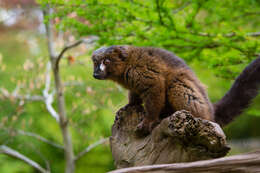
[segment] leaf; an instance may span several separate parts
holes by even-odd
[[[69,65],[73,65],[75,62],[76,58],[74,56],[70,55],[67,57]]]

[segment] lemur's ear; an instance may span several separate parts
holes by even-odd
[[[118,57],[122,60],[126,60],[124,59],[128,56],[127,51],[127,47],[125,46],[119,46],[113,45],[115,46],[112,46],[108,48],[107,48],[106,52],[110,54],[114,54],[112,53],[118,54]]]
[[[121,60],[125,60],[126,59],[128,55],[127,50],[127,46],[118,46],[119,51],[120,55],[119,53],[119,57]]]

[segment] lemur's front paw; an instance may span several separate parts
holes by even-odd
[[[151,133],[153,129],[159,122],[160,121],[153,121],[145,119],[143,121],[138,124],[136,129],[135,132],[138,136],[146,136]]]

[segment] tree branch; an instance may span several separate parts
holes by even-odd
[[[66,115],[66,111],[64,94],[63,85],[60,77],[59,70],[59,63],[57,64],[56,58],[54,50],[54,46],[53,44],[54,42],[52,30],[53,26],[50,20],[48,20],[45,24],[46,30],[46,34],[48,46],[49,54],[49,58],[51,62],[53,72],[55,85],[57,96],[58,111],[59,121],[60,128],[62,132],[63,141],[64,145],[64,149],[66,164],[65,172],[68,173],[73,173],[75,170],[74,154],[72,141],[68,126],[68,120]],[[49,5],[48,3],[43,13],[45,18],[46,18],[52,15],[52,11]]]
[[[2,153],[13,157],[21,160],[33,167],[39,171],[43,173],[50,173],[50,171],[45,169],[39,165],[39,164],[34,161],[30,159],[24,155],[15,150],[8,147],[4,145],[0,145],[0,153]]]
[[[31,96],[30,94],[22,95],[18,94],[19,91],[21,87],[20,85],[17,85],[13,92],[11,93],[7,92],[9,91],[3,88],[0,88],[0,91],[5,98],[12,98],[21,100],[36,101],[43,101],[44,99],[45,98],[39,95],[33,95]]]
[[[166,164],[158,165],[144,166],[121,169],[109,172],[110,173],[142,173],[146,172],[153,173],[179,173],[194,172],[192,173],[203,172],[214,173],[219,172],[223,173],[236,172],[246,173],[251,172],[258,172],[260,169],[260,151],[259,151],[251,153],[238,155],[223,158],[203,161],[192,162],[188,163]]]
[[[58,144],[43,137],[37,134],[30,132],[28,132],[20,130],[15,131],[19,134],[32,137],[40,141],[44,142],[57,148],[64,149],[64,148],[63,146]]]
[[[38,140],[53,146],[57,148],[64,149],[64,147],[63,146],[58,144],[43,137],[35,133],[23,131],[24,130],[19,130],[11,129],[3,128],[3,130],[8,131],[13,131],[20,135],[22,135],[32,137]]]
[[[51,64],[49,61],[46,66],[45,81],[45,87],[43,91],[43,96],[37,95],[32,95],[28,94],[24,95],[20,95],[18,92],[20,88],[20,86],[17,86],[12,93],[12,94],[7,91],[6,89],[2,88],[1,87],[0,91],[4,97],[8,98],[12,98],[21,100],[38,101],[43,101],[45,104],[47,109],[51,115],[55,118],[58,123],[59,121],[59,116],[58,114],[53,107],[52,104],[54,100],[53,101],[54,92],[50,93],[49,93],[51,82],[51,77],[50,72],[51,68]]]
[[[52,116],[53,117],[55,118],[58,123],[60,120],[59,116],[55,109],[54,109],[52,105],[53,101],[53,98],[54,92],[50,93],[49,92],[51,81],[50,71],[51,69],[51,62],[48,62],[46,66],[45,83],[45,87],[43,91],[44,101],[45,104],[47,109]]]
[[[92,144],[87,147],[82,151],[75,157],[75,161],[77,161],[78,160],[92,149],[98,146],[99,145],[104,143],[108,141],[109,139],[110,138],[106,138],[102,139]]]
[[[59,63],[65,52],[72,48],[73,48],[79,45],[85,41],[81,39],[71,44],[64,47],[58,56],[56,60],[55,67],[56,68],[58,68]]]

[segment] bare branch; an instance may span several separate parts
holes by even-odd
[[[64,47],[58,56],[55,63],[55,68],[58,68],[59,63],[65,52],[72,48],[73,48],[81,44],[82,42],[83,44],[83,40],[81,39],[71,44]]]
[[[45,98],[39,95],[29,95],[31,94],[22,95],[18,94],[18,85],[15,90],[12,93],[12,94],[8,92],[8,91],[3,88],[0,89],[0,91],[4,97],[8,98],[12,98],[21,100],[36,101],[43,101],[44,99]]]
[[[14,129],[8,128],[0,128],[3,130],[7,132],[12,131],[13,131],[18,134],[21,135],[32,137],[40,141],[44,142],[57,148],[64,149],[64,147],[63,146],[49,140],[37,134],[32,132],[28,132],[21,130]]]
[[[75,157],[75,161],[76,161],[86,154],[87,153],[94,148],[108,141],[109,139],[110,138],[106,138],[102,139],[92,144],[87,147],[82,151]]]
[[[18,94],[15,96],[11,95],[13,94],[8,94],[4,93],[2,89],[1,90],[1,91],[4,97],[9,98],[11,98],[9,97],[21,100],[36,101],[43,101],[44,99],[44,97],[37,95],[32,95],[32,96],[28,94],[26,95],[18,95]]]
[[[66,115],[66,109],[65,102],[63,85],[59,72],[58,64],[56,59],[57,59],[54,53],[54,46],[52,43],[54,42],[53,37],[52,30],[53,26],[50,20],[45,23],[47,33],[46,35],[48,42],[49,58],[51,62],[53,72],[54,76],[55,87],[57,94],[58,114],[51,114],[58,120],[62,134],[64,146],[64,151],[66,163],[65,173],[73,173],[75,169],[74,156],[73,146],[71,138],[71,135],[68,126],[68,119]],[[52,10],[49,5],[48,3],[44,12],[44,16],[45,18],[50,16],[51,14],[52,16]],[[50,104],[52,100],[50,98]]]
[[[46,66],[45,83],[45,87],[43,91],[43,96],[37,95],[31,95],[29,94],[25,95],[21,95],[18,93],[21,86],[17,85],[17,86],[12,93],[12,94],[7,91],[6,89],[2,88],[0,88],[0,91],[4,97],[8,98],[12,98],[21,100],[38,101],[43,101],[45,104],[47,109],[51,115],[55,118],[58,123],[59,121],[59,116],[58,114],[53,107],[52,104],[54,100],[53,98],[54,96],[54,91],[50,93],[49,93],[51,82],[51,77],[50,73],[51,69],[51,64],[49,61]]]
[[[33,137],[38,140],[44,142],[53,146],[57,148],[64,149],[64,148],[63,146],[49,140],[37,134],[30,132],[26,132],[21,130],[17,130],[17,133],[23,135]]]
[[[157,165],[145,166],[136,167],[121,169],[109,172],[110,173],[141,173],[145,172],[154,173],[182,173],[191,172],[195,173],[200,172],[205,172],[211,173],[220,172],[224,173],[235,172],[244,172],[242,173],[251,172],[258,172],[260,169],[260,151],[259,151],[251,153],[238,155],[223,158],[210,160],[192,162],[188,163],[166,164]]]
[[[43,91],[44,100],[46,107],[49,112],[56,120],[58,122],[60,121],[58,113],[56,112],[52,105],[53,101],[53,98],[54,92],[50,93],[49,92],[51,81],[50,71],[51,69],[51,64],[52,63],[48,62],[46,68],[45,83],[45,87]]]
[[[11,148],[6,146],[7,145],[0,145],[0,153],[2,153],[13,157],[21,160],[30,165],[39,171],[43,173],[50,173],[50,172],[42,167],[37,163],[24,155],[15,150]]]
[[[63,149],[65,148],[61,145],[47,139],[35,133],[23,131],[24,130],[16,130],[17,133],[21,135],[32,137],[40,141],[44,142],[57,148]]]

